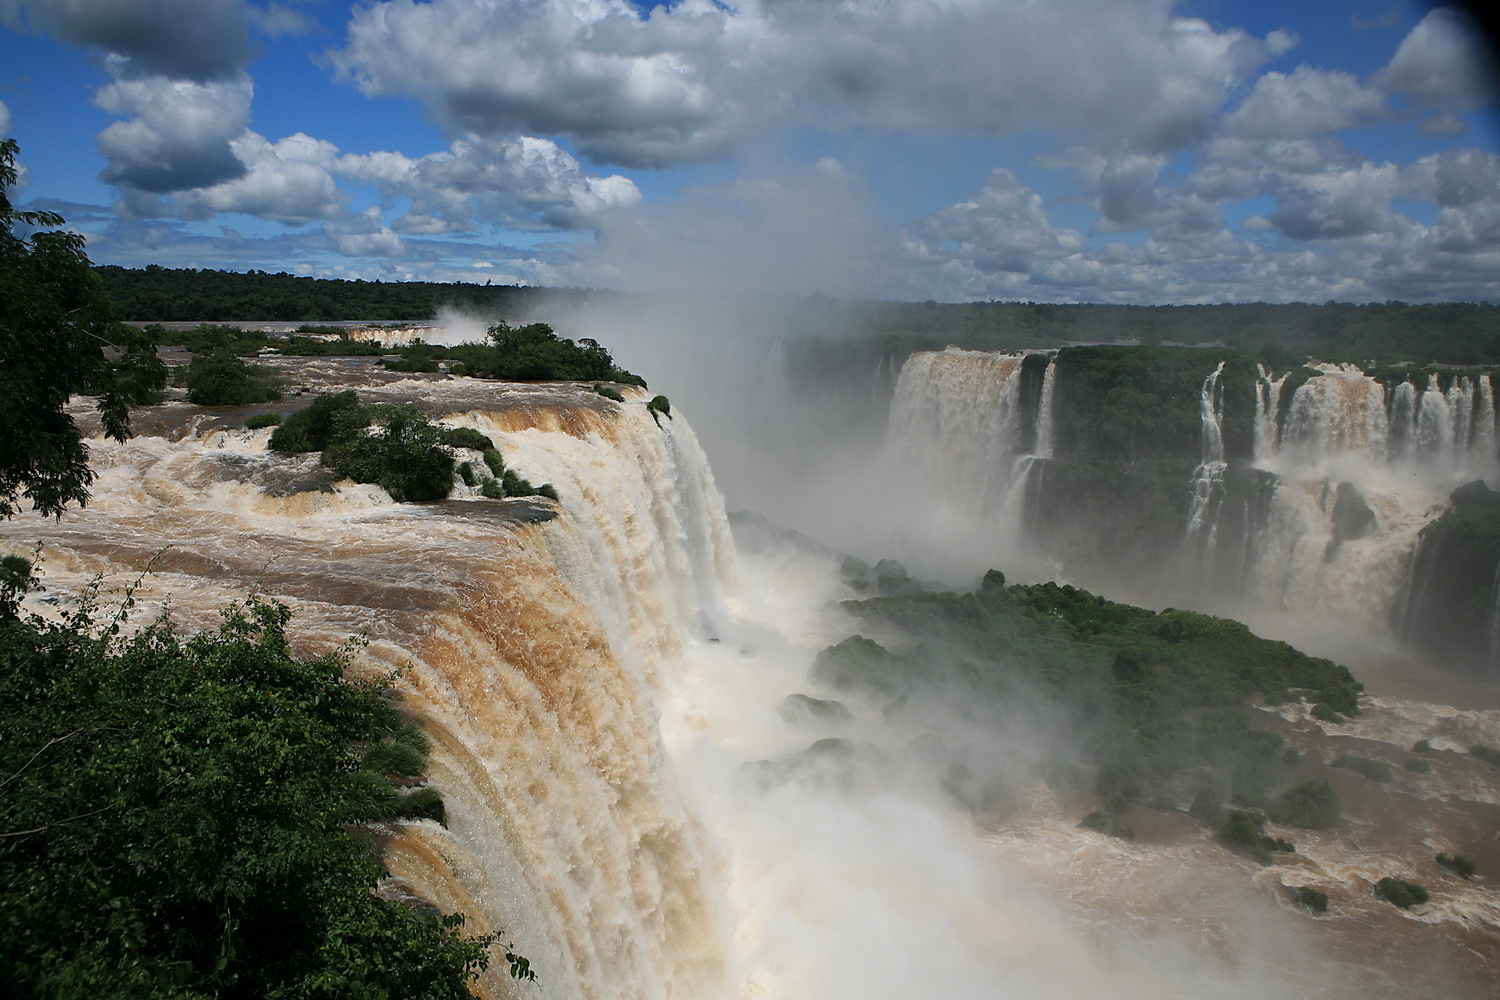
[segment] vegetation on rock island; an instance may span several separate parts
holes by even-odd
[[[812,680],[841,694],[863,696],[890,714],[921,721],[928,705],[983,723],[997,714],[1022,709],[1062,720],[1078,760],[1057,762],[1047,777],[1074,792],[1089,789],[1102,798],[1184,810],[1220,833],[1222,841],[1257,857],[1292,846],[1263,833],[1264,820],[1317,829],[1339,822],[1338,801],[1325,781],[1312,781],[1273,796],[1296,758],[1283,754],[1283,737],[1258,727],[1247,708],[1255,702],[1298,699],[1336,705],[1346,714],[1357,714],[1360,685],[1340,666],[1255,635],[1239,622],[1180,610],[1152,611],[1108,601],[1085,591],[1052,583],[1007,587],[1003,574],[990,570],[975,593],[929,591],[888,563],[879,577],[855,559],[844,564],[852,585],[884,594],[844,605],[891,646],[857,635],[822,651],[811,669]],[[1224,814],[1225,799],[1240,811]],[[1111,827],[1095,816],[1094,828]]]
[[[180,382],[187,390],[188,401],[201,406],[241,406],[273,401],[281,398],[279,376],[264,366],[246,362],[227,351],[218,350],[206,355],[195,356],[184,372],[180,370]]]
[[[1391,877],[1383,877],[1376,883],[1375,894],[1400,908],[1405,909],[1428,902],[1430,896],[1425,886]]]
[[[356,482],[378,484],[399,502],[422,502],[446,498],[452,492],[455,469],[454,448],[481,452],[484,471],[476,472],[474,464],[466,461],[456,469],[465,485],[479,486],[484,496],[495,499],[541,495],[556,502],[558,496],[550,484],[535,486],[506,466],[490,438],[474,429],[437,426],[414,405],[361,404],[354,391],[319,395],[308,407],[288,415],[271,435],[268,448],[284,453],[320,451],[320,462]]]

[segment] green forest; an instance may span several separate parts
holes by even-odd
[[[1415,305],[1403,303],[1245,304],[1162,306],[1078,305],[1002,302],[948,303],[845,300],[816,296],[761,304],[785,315],[778,320],[796,344],[792,351],[812,361],[830,352],[844,357],[854,341],[860,353],[895,358],[952,344],[981,351],[1060,347],[1070,343],[1134,341],[1147,345],[1212,345],[1263,352],[1273,364],[1314,355],[1329,361],[1383,359],[1424,363],[1473,364],[1500,362],[1500,305],[1466,303]],[[445,305],[512,319],[534,316],[551,306],[573,306],[600,301],[632,302],[636,296],[612,291],[450,283],[338,280],[277,273],[99,266],[101,288],[124,320],[135,322],[284,322],[429,320]]]
[[[847,558],[843,574],[853,590],[870,595],[843,606],[884,644],[857,634],[819,653],[809,678],[830,691],[879,704],[887,720],[963,719],[989,730],[1009,713],[1051,721],[1069,732],[1068,749],[1040,764],[1047,782],[1066,795],[1094,794],[1100,806],[1082,824],[1119,837],[1133,836],[1120,819],[1133,806],[1182,811],[1214,830],[1225,846],[1265,863],[1294,846],[1264,835],[1267,820],[1301,828],[1325,828],[1339,823],[1338,801],[1325,781],[1297,781],[1296,755],[1286,753],[1282,737],[1258,727],[1247,707],[1304,701],[1316,717],[1337,720],[1357,713],[1361,685],[1341,666],[1256,635],[1239,622],[1184,610],[1155,611],[1113,602],[1070,585],[1007,585],[1004,575],[991,569],[972,593],[937,592],[910,578],[899,564],[887,560],[874,567]],[[959,726],[931,736],[952,745],[946,788],[962,802],[980,811],[994,806],[997,792],[986,776],[995,768],[982,749],[965,751]]]

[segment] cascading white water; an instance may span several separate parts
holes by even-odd
[[[48,591],[31,599],[64,602],[94,572],[133,576],[168,537],[174,541],[136,593],[145,606],[169,601],[186,626],[212,620],[214,610],[251,587],[294,605],[294,640],[310,652],[363,627],[371,638],[362,671],[407,665],[399,686],[434,741],[431,776],[448,804],[448,828],[427,821],[394,825],[386,860],[408,887],[445,908],[467,912],[476,931],[502,928],[539,971],[540,988],[494,975],[481,984],[485,996],[671,1000],[896,1000],[918,992],[951,1000],[1057,1000],[1101,993],[1143,999],[1287,994],[1357,996],[1367,984],[1341,985],[1347,966],[1325,977],[1279,904],[1253,890],[1207,839],[1168,847],[1131,847],[1075,827],[1076,813],[1023,773],[1012,808],[987,839],[931,785],[909,780],[910,733],[859,703],[840,733],[874,748],[873,764],[853,788],[811,777],[766,785],[743,765],[801,750],[828,732],[785,720],[775,710],[783,696],[808,690],[807,667],[818,649],[850,631],[831,602],[846,595],[829,554],[785,543],[737,561],[711,474],[684,419],[653,421],[637,398],[619,408],[581,389],[501,389],[464,380],[411,379],[370,390],[491,434],[516,470],[558,488],[562,516],[539,524],[528,501],[394,505],[374,487],[339,486],[272,496],[315,464],[267,454],[266,434],[179,422],[175,436],[91,442],[101,474],[93,504],[56,522],[27,517],[0,525],[5,543],[42,538]],[[981,734],[1001,759],[1046,756],[1049,733],[1019,717],[1012,728]]]
[[[1351,613],[1373,625],[1383,624],[1392,612],[1419,533],[1445,509],[1447,495],[1463,481],[1496,476],[1494,391],[1488,376],[1454,378],[1445,393],[1434,374],[1423,389],[1404,381],[1390,390],[1354,365],[1313,364],[1317,374],[1296,389],[1279,428],[1277,420],[1282,382],[1261,367],[1257,387],[1255,464],[1279,477],[1266,520],[1254,540],[1251,591],[1263,600],[1297,613]],[[1344,513],[1361,503],[1373,517],[1350,538],[1340,524],[1337,485],[1346,482]]]
[[[1034,451],[1036,456],[1043,459],[1053,458],[1055,446],[1055,424],[1054,403],[1056,372],[1057,366],[1055,361],[1049,361],[1044,374],[1036,421],[1037,425],[1036,441]]]
[[[901,369],[892,403],[888,440],[894,460],[919,476],[940,486],[946,495],[966,504],[976,517],[999,511],[1014,476],[1016,460],[1025,452],[1023,437],[1024,417],[1020,390],[1023,356],[949,349],[941,352],[924,352],[911,355]]]
[[[921,481],[928,493],[923,499],[927,517],[965,535],[979,535],[966,545],[951,539],[944,548],[983,553],[981,561],[991,561],[1002,554],[1012,559],[1026,550],[1022,523],[1029,497],[1038,485],[1044,459],[1052,457],[1055,446],[1054,406],[1056,366],[1049,358],[1033,412],[1023,392],[1023,366],[1027,355],[978,352],[949,348],[943,351],[914,353],[904,362],[895,388],[885,449],[885,465],[896,475]],[[989,567],[974,564],[980,572]]]
[[[1201,559],[1211,555],[1217,539],[1218,500],[1222,502],[1222,496],[1218,496],[1226,468],[1222,428],[1223,402],[1218,383],[1226,365],[1222,361],[1205,380],[1200,395],[1200,411],[1203,457],[1193,474],[1192,497],[1187,532],[1188,547]]]

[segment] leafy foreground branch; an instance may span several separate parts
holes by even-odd
[[[375,683],[345,679],[348,649],[316,659],[297,659],[287,649],[288,608],[255,597],[225,610],[219,630],[183,638],[163,618],[130,638],[118,637],[118,620],[100,625],[89,603],[62,625],[16,616],[17,587],[7,587],[0,603],[0,978],[16,996],[70,998],[467,998],[469,981],[488,964],[495,938],[462,936],[462,916],[433,917],[374,895],[383,871],[366,824],[411,815],[441,817],[441,804],[430,790],[404,791],[391,779],[419,777],[428,751],[420,731],[402,723],[387,679]],[[506,953],[512,976],[532,978],[524,958]]]

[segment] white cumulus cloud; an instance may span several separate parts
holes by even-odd
[[[577,160],[551,140],[526,136],[489,138],[470,135],[453,142],[446,151],[417,158],[386,152],[340,157],[334,167],[341,176],[378,185],[392,195],[411,199],[410,209],[397,225],[406,232],[431,234],[470,231],[480,219],[534,229],[538,224],[566,229],[595,229],[611,214],[636,207],[642,198],[633,181],[620,175],[601,177],[587,175]]]
[[[1309,139],[1380,121],[1386,117],[1385,96],[1379,89],[1361,84],[1353,74],[1301,66],[1291,73],[1269,72],[1260,77],[1251,93],[1223,123],[1222,134],[1242,139]]]
[[[215,185],[243,175],[246,168],[230,147],[248,123],[253,86],[247,74],[226,79],[201,82],[154,76],[120,78],[96,92],[95,101],[101,109],[128,119],[111,124],[98,136],[99,147],[110,163],[101,176],[107,183],[154,194]]]
[[[343,199],[330,168],[339,154],[336,145],[298,133],[274,143],[247,129],[230,144],[235,157],[246,168],[238,178],[218,184],[183,192],[177,201],[178,214],[188,219],[205,219],[218,212],[243,213],[292,225],[333,217],[341,211]]]
[[[366,94],[416,96],[456,129],[483,135],[529,134],[567,137],[580,152],[597,162],[647,168],[724,157],[756,135],[803,121],[833,127],[952,128],[990,135],[1031,127],[1095,130],[1153,149],[1173,149],[1208,134],[1228,93],[1291,41],[1281,33],[1266,42],[1237,29],[1218,31],[1202,20],[1173,18],[1169,0],[1064,0],[1043,4],[1009,0],[844,0],[749,0],[732,6],[688,0],[642,14],[626,0],[431,0],[385,0],[355,9],[346,46],[331,58]]]
[[[1428,13],[1403,40],[1389,64],[1375,76],[1376,83],[1388,93],[1406,95],[1422,107],[1445,112],[1471,111],[1485,104],[1491,97],[1494,68],[1475,33],[1460,13],[1450,8],[1439,7]]]

